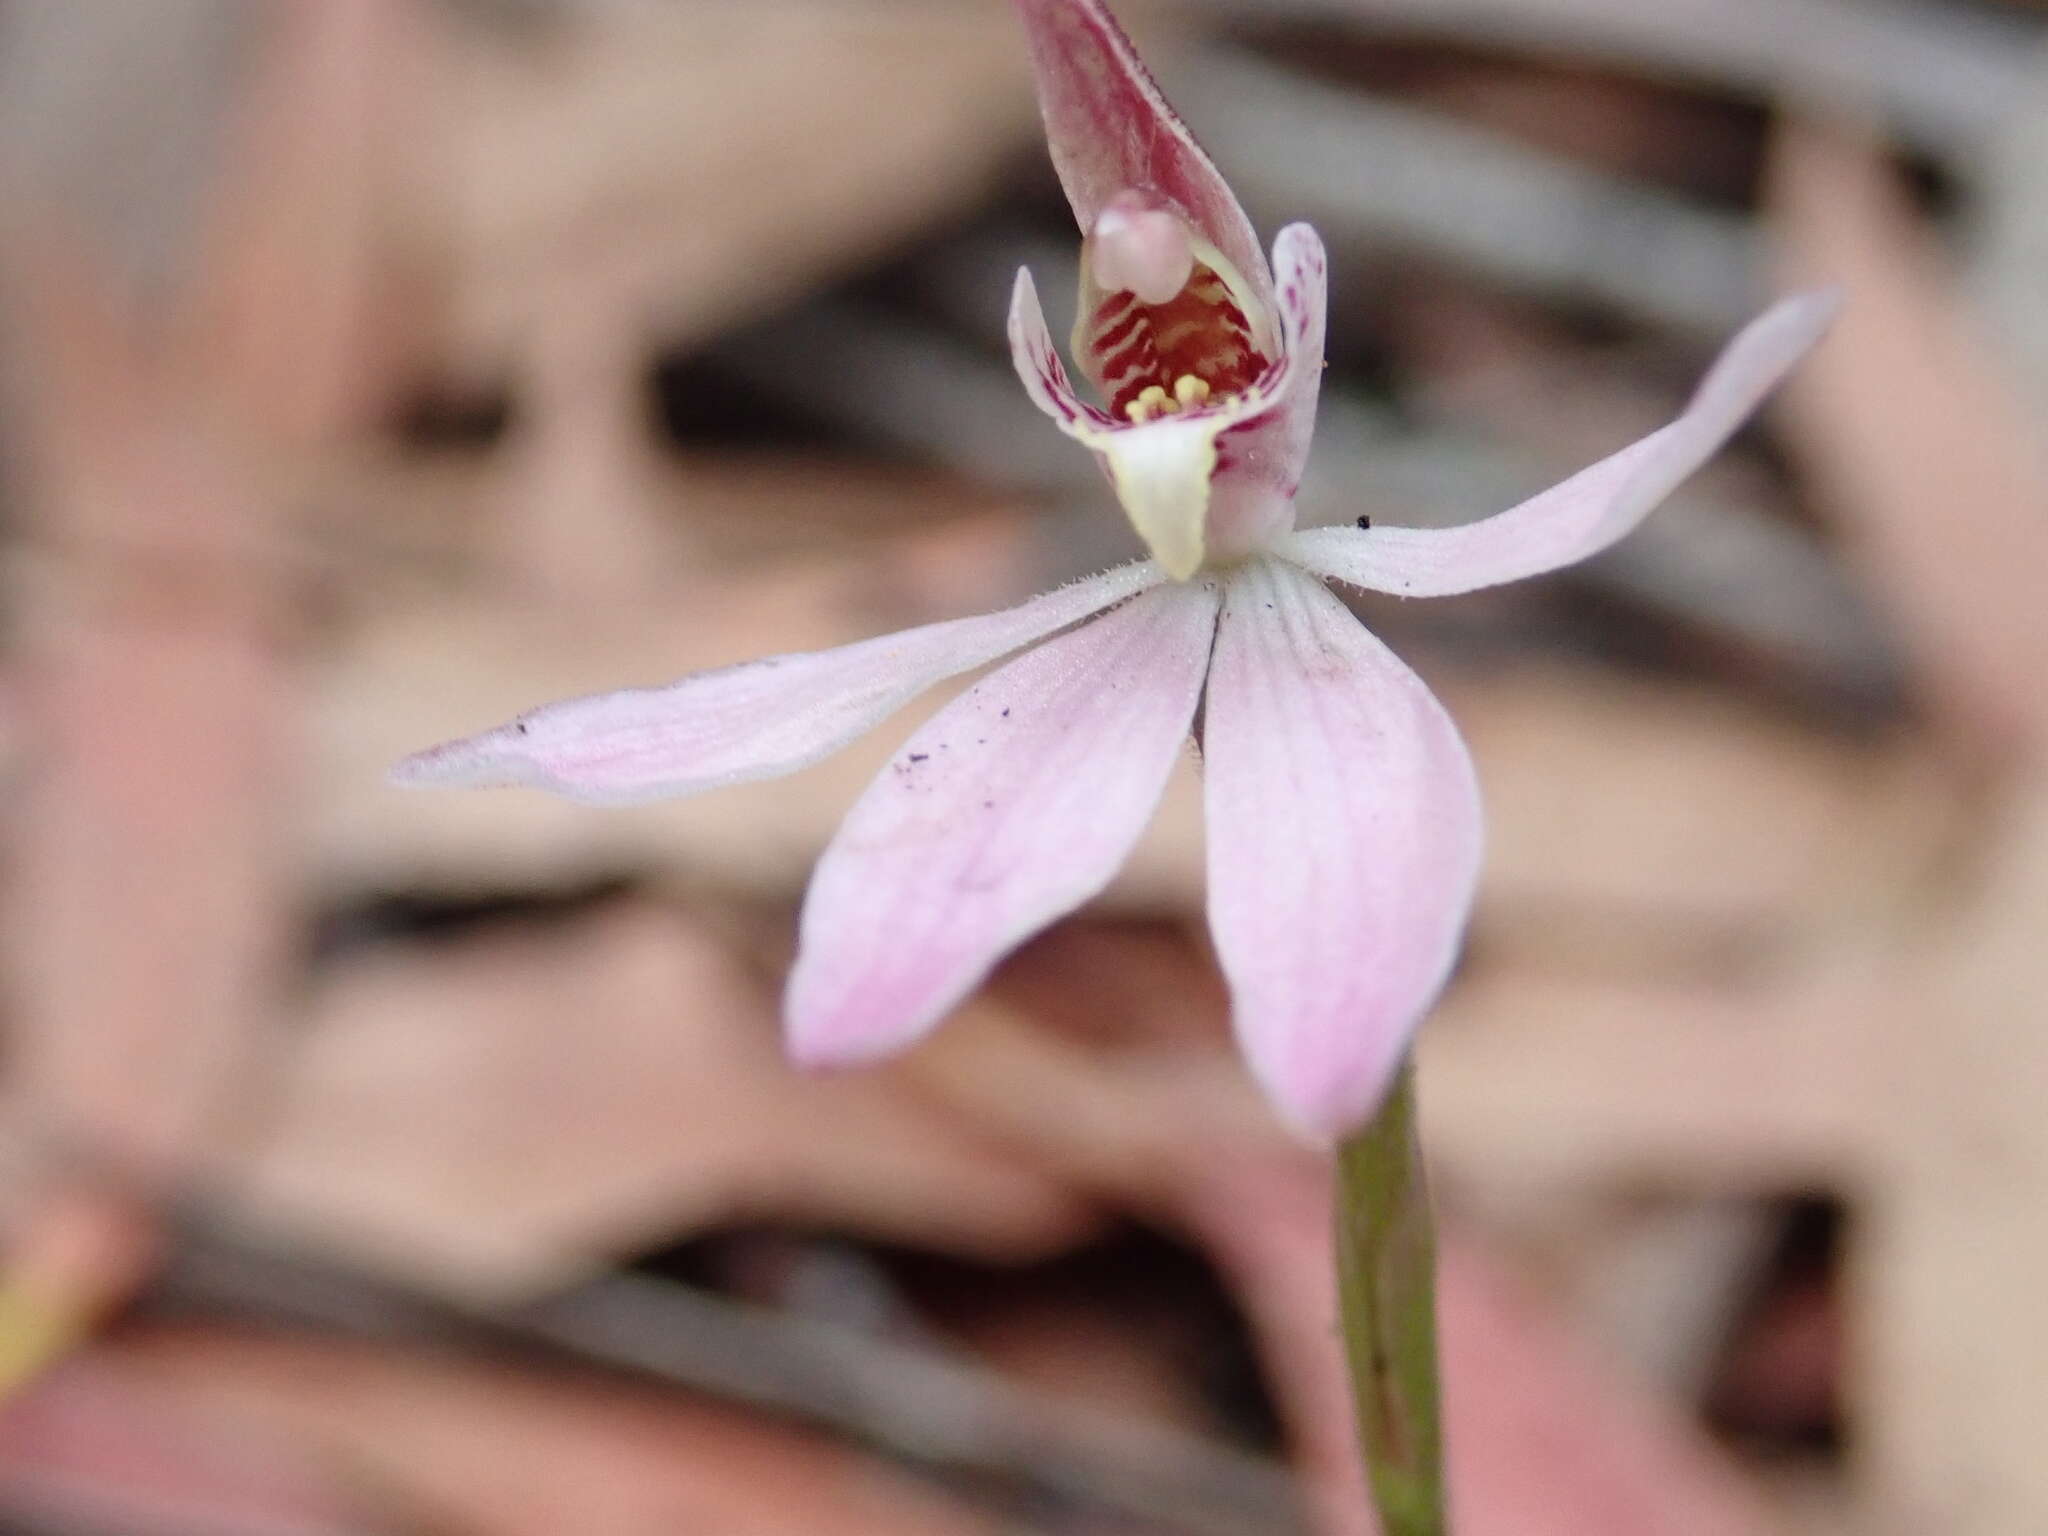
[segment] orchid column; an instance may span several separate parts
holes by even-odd
[[[1721,445],[1827,326],[1831,297],[1783,301],[1736,337],[1676,421],[1519,507],[1455,529],[1295,529],[1294,494],[1310,444],[1323,359],[1327,266],[1321,239],[1301,223],[1280,231],[1269,263],[1230,188],[1169,107],[1101,0],[1019,0],[1051,149],[1082,235],[1081,290],[1071,356],[1097,399],[1081,399],[1048,333],[1029,272],[1018,275],[1009,332],[1023,387],[1060,430],[1093,453],[1149,556],[1005,611],[559,704],[409,758],[394,775],[413,785],[528,785],[604,804],[692,793],[793,772],[844,746],[927,686],[1017,653],[918,729],[856,803],[820,861],[805,901],[784,1010],[788,1050],[804,1066],[850,1065],[903,1049],[924,1035],[1019,944],[1100,892],[1141,833],[1202,708],[1210,922],[1244,1056],[1279,1116],[1338,1153],[1340,1270],[1363,1435],[1386,1536],[1446,1530],[1437,1430],[1429,1217],[1413,1143],[1406,1052],[1452,966],[1472,900],[1483,845],[1476,777],[1454,725],[1423,683],[1355,620],[1325,579],[1407,596],[1447,595],[1550,571],[1617,541]]]

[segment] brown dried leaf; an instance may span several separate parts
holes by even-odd
[[[1315,1502],[1318,1530],[1349,1536],[1367,1529],[1345,1374],[1336,1341],[1327,1166],[1276,1129],[1237,1066],[1199,1036],[1175,1050],[1152,1038],[1110,1049],[1073,1044],[995,1003],[975,1004],[910,1062],[936,1090],[1086,1184],[1151,1220],[1184,1232],[1207,1251],[1250,1317]],[[1514,1298],[1480,1260],[1452,1245],[1442,1299],[1456,1497],[1463,1527],[1480,1536],[1537,1531],[1704,1536],[1768,1530],[1767,1517],[1736,1476],[1680,1418],[1587,1360],[1558,1325]],[[1182,993],[1192,1011],[1206,1006]]]
[[[1893,173],[1870,142],[1810,124],[1794,124],[1778,140],[1772,205],[1802,278],[1842,284],[1849,298],[1836,330],[1793,380],[1788,397],[1796,427],[1794,445],[1841,527],[1844,544],[1898,621],[1931,714],[1977,749],[2041,751],[2048,720],[2048,693],[2039,682],[2048,665],[2048,610],[2039,599],[2048,567],[2048,483],[2037,429],[2025,420],[2002,372],[1963,313],[1953,277]]]
[[[987,1536],[992,1527],[950,1499],[862,1454],[811,1434],[705,1405],[632,1389],[348,1347],[188,1332],[143,1337],[122,1350],[138,1371],[192,1403],[215,1404],[272,1425],[436,1514],[449,1528],[494,1536],[640,1536],[649,1531],[716,1532],[724,1536]]]
[[[97,1351],[65,1363],[27,1393],[0,1406],[0,1520],[29,1522],[32,1529],[150,1532],[154,1536],[365,1536],[394,1528],[372,1518],[363,1498],[344,1491],[339,1478],[261,1418],[196,1400],[189,1390],[156,1379],[113,1351]]]
[[[1882,986],[1863,981],[1796,980],[1749,989],[1562,979],[1507,968],[1483,971],[1453,991],[1420,1040],[1426,1135],[1445,1172],[1508,1208],[1538,1192],[1670,1182],[1689,1191],[1752,1194],[1811,1184],[1825,1187],[1855,1175],[1865,1154],[1872,1081],[1859,1066],[1892,1003]]]
[[[558,929],[522,925],[452,945],[386,950],[342,964],[315,993],[312,1026],[282,1088],[274,1133],[249,1175],[259,1198],[301,1225],[311,1221],[464,1288],[519,1292],[562,1280],[609,1258],[728,1223],[777,1222],[841,1230],[943,1251],[1014,1260],[1070,1243],[1094,1221],[1091,1208],[1065,1185],[888,1071],[804,1077],[782,1062],[770,998],[719,943],[686,917],[646,903],[627,903]]]
[[[450,250],[458,354],[498,358],[526,332],[540,288],[565,269],[600,270],[640,308],[641,329],[681,343],[734,323],[875,255],[979,193],[1034,122],[1025,72],[1009,18],[993,10],[801,0],[738,10],[718,0],[588,12],[548,34],[545,48],[521,48],[475,33],[449,31],[432,95],[443,115],[423,153],[446,174],[412,213],[425,227],[415,235]]]
[[[1893,1000],[1874,1042],[1866,1153],[1874,1198],[1858,1221],[1853,1315],[1857,1426],[1868,1448],[1875,1503],[1905,1525],[1934,1523],[1965,1536],[2029,1529],[2048,1517],[2048,1469],[2036,1451],[2041,1402],[2039,1376],[2021,1365],[2048,1350],[2048,1318],[2033,1282],[2048,1264],[2048,1218],[2040,1194],[2048,1184],[2048,1124],[2040,1110],[2048,1085],[2048,966],[2040,940],[2048,928],[2048,787],[2037,779],[2016,788],[1986,844],[1976,882],[1930,944],[1903,947],[1902,963],[1884,976]]]
[[[1446,1434],[1462,1450],[1453,1462],[1453,1485],[1461,1520],[1472,1532],[1519,1536],[1767,1536],[1777,1525],[1764,1502],[1677,1408],[1617,1377],[1479,1251],[1454,1241],[1442,1249],[1439,1296],[1447,1393]]]
[[[1445,692],[1474,753],[1486,798],[1489,840],[1481,910],[1482,933],[1563,959],[1576,944],[1609,970],[1691,961],[1733,941],[1788,953],[1838,932],[1847,919],[1890,916],[1927,877],[1949,845],[1960,819],[1960,791],[1907,744],[1854,745],[1705,689],[1636,681],[1592,671],[1522,667],[1477,684],[1448,680]]]
[[[13,1090],[27,1132],[155,1186],[184,1178],[213,1155],[249,1052],[276,1005],[285,945],[279,826],[289,753],[273,454],[335,431],[351,389],[337,388],[362,276],[362,200],[345,195],[364,135],[337,144],[337,128],[365,115],[363,88],[376,74],[381,6],[358,6],[339,33],[307,11],[267,56],[229,160],[237,162],[202,238],[212,265],[167,323],[152,327],[122,301],[110,273],[51,216],[29,220],[9,291],[35,374],[24,379],[28,454],[38,478],[37,526],[60,557],[27,610],[20,686],[33,775],[22,802],[14,901],[20,966]],[[134,1210],[96,1211],[97,1190],[68,1188],[60,1171],[16,1233],[0,1377],[25,1369],[136,1277],[139,1237],[79,1244],[80,1226],[126,1229]]]

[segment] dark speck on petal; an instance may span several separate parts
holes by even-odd
[[[912,763],[921,762],[927,760],[929,754],[919,753],[909,755],[908,761]]]

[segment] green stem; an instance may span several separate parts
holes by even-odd
[[[1337,1261],[1343,1327],[1353,1383],[1360,1440],[1383,1536],[1447,1536],[1450,1529],[1440,1422],[1440,1383],[1436,1342],[1433,1222],[1417,1138],[1412,1063],[1404,1063],[1377,1117],[1338,1148],[1336,1219]]]

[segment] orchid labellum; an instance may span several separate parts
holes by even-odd
[[[1459,593],[1564,567],[1617,541],[1720,446],[1825,330],[1835,302],[1823,295],[1780,302],[1734,339],[1676,421],[1528,502],[1490,518],[1444,531],[1380,526],[1294,531],[1294,493],[1310,444],[1323,358],[1327,260],[1316,231],[1300,223],[1279,232],[1269,264],[1242,209],[1099,0],[1019,0],[1054,162],[1083,234],[1081,292],[1071,354],[1098,400],[1081,399],[1047,331],[1029,272],[1019,273],[1009,323],[1015,364],[1033,402],[1097,458],[1150,557],[988,616],[947,621],[824,652],[777,657],[644,689],[571,700],[407,760],[395,777],[411,784],[535,786],[597,803],[686,794],[789,773],[839,749],[927,686],[1020,651],[919,728],[859,800],[824,854],[808,892],[785,1008],[789,1050],[803,1064],[855,1063],[894,1052],[921,1037],[1014,947],[1105,887],[1146,824],[1202,708],[1210,920],[1244,1054],[1279,1112],[1308,1135],[1341,1137],[1367,1119],[1450,970],[1473,897],[1483,835],[1473,768],[1453,723],[1425,685],[1358,622],[1324,580],[1414,597]]]

